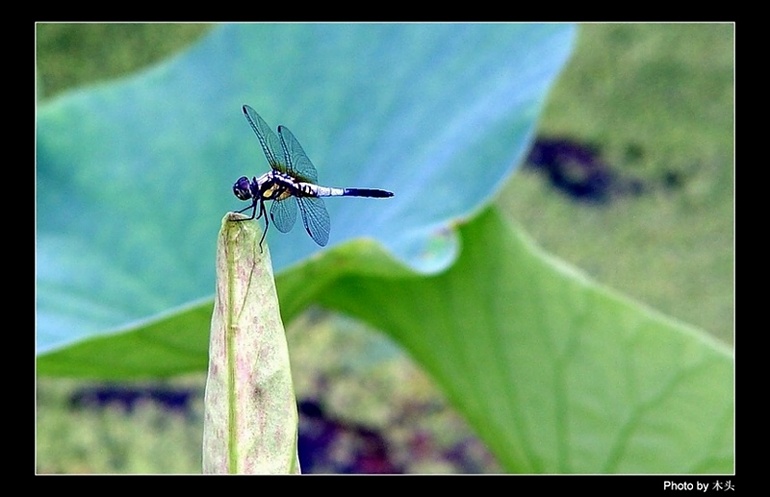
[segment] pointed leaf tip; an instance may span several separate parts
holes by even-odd
[[[217,245],[217,272],[215,302],[211,325],[208,378],[206,383],[203,447],[203,473],[271,474],[299,472],[297,449],[297,411],[291,376],[288,350],[278,304],[269,252],[266,245],[260,250],[261,231],[257,223],[233,221],[244,217],[236,213],[228,213],[223,219]]]

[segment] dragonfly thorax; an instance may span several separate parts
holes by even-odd
[[[259,177],[254,177],[251,182],[245,175],[241,177],[233,184],[233,191],[236,197],[242,200],[258,199],[269,200],[276,200],[285,198],[292,195],[308,194],[303,187],[304,183],[299,183],[288,174],[277,171],[271,171]]]
[[[251,192],[258,196],[264,200],[281,200],[293,195],[297,196],[303,193],[301,186],[297,181],[288,174],[278,171],[273,170],[255,179],[252,189],[259,193]]]

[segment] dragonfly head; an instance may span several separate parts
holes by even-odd
[[[252,198],[252,194],[250,188],[250,183],[247,177],[242,176],[234,183],[233,188],[233,192],[235,196],[241,200],[248,200]]]

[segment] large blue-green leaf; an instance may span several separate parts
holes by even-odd
[[[213,294],[214,239],[224,211],[244,207],[232,196],[231,185],[239,175],[258,175],[269,170],[261,150],[239,109],[248,102],[274,127],[281,123],[291,128],[319,170],[320,183],[336,186],[368,186],[393,190],[397,196],[388,200],[332,199],[326,202],[333,221],[329,248],[356,237],[373,237],[397,259],[416,272],[429,273],[445,269],[458,254],[458,240],[451,226],[482,208],[523,155],[548,87],[568,56],[575,29],[570,25],[448,24],[419,25],[262,24],[222,26],[181,56],[127,80],[71,93],[39,106],[37,119],[37,345],[42,354],[88,338],[128,330],[149,331],[156,322],[178,319],[180,334],[166,339],[176,341],[196,336],[188,348],[199,351],[208,325],[186,318]],[[299,226],[286,236],[272,230],[268,236],[277,273],[319,250]],[[192,353],[190,365],[201,359]]]
[[[544,253],[491,207],[461,229],[463,249],[458,261],[445,272],[432,276],[405,278],[347,275],[336,282],[335,291],[318,294],[321,304],[347,312],[387,332],[427,369],[508,471],[526,473],[726,473],[734,472],[734,364],[730,350],[703,332],[659,314],[589,280],[585,275]],[[286,288],[301,285],[308,275],[324,269],[308,267],[305,273],[291,271],[281,280]]]

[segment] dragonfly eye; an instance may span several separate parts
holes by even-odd
[[[242,176],[234,183],[233,187],[233,191],[236,197],[242,200],[249,200],[252,196],[250,189],[250,186],[248,178],[244,176]]]

